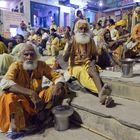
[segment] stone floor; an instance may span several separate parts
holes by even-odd
[[[48,128],[43,131],[44,132],[37,133],[34,135],[25,136],[25,137],[17,139],[18,140],[82,140],[80,139],[85,140],[107,140],[107,139],[101,136],[89,131],[85,129],[72,126],[71,128],[65,131],[57,131],[52,127],[53,128]],[[10,139],[6,137],[2,134],[0,134],[0,140],[8,140]]]
[[[90,94],[85,94],[78,98],[75,98],[73,104],[86,107],[86,108],[91,109],[95,112],[100,114],[101,116],[100,112],[104,112],[103,113],[102,115],[106,115],[106,118],[109,114],[109,118],[111,116],[116,116],[116,119],[123,121],[121,120],[124,120],[126,124],[127,123],[131,122],[132,124],[129,125],[134,125],[134,126],[139,128],[140,124],[139,123],[140,114],[136,112],[139,112],[140,103],[138,102],[130,101],[130,102],[127,100],[119,98],[115,98],[115,100],[117,104],[114,108],[110,108],[108,109],[103,106],[100,105],[97,98],[95,97],[91,98],[91,96]],[[29,139],[35,140],[39,140],[37,139],[44,140],[48,139],[51,140],[76,140],[81,140],[79,139],[86,140],[107,140],[107,139],[92,132],[85,129],[72,126],[71,128],[66,131],[56,131],[53,127],[45,129],[43,132],[34,134],[33,135],[29,135],[20,139],[25,140],[31,140]],[[119,77],[120,79],[121,77],[121,73],[119,72],[115,73],[111,71],[107,71],[106,73],[105,71],[100,75],[103,77],[112,77],[115,79]],[[132,78],[122,78],[122,80],[131,82],[133,81],[137,83],[137,84],[140,83],[140,79],[139,76],[136,76]],[[64,70],[66,69],[67,65],[67,63],[64,63],[62,59],[60,58],[63,56],[58,56],[57,59]],[[134,67],[134,71],[139,73],[140,71],[140,65],[138,64],[137,63]],[[8,140],[8,139],[5,135],[1,133],[0,136],[0,140]],[[53,58],[48,56],[44,56],[40,59],[44,61]]]

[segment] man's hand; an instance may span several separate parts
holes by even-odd
[[[44,107],[44,103],[42,99],[40,98],[36,92],[32,91],[30,98],[34,105],[34,107],[37,111],[37,112],[41,111]]]
[[[59,83],[56,84],[53,90],[52,97],[52,101],[54,105],[57,105],[60,101],[61,100],[62,102],[65,91],[66,93],[65,89],[66,91],[64,83],[59,82]]]

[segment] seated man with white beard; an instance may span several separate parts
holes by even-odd
[[[81,84],[83,86],[88,89],[92,92],[98,94],[99,99],[101,103],[106,105],[106,107],[110,106],[112,104],[113,100],[110,96],[111,90],[107,84],[103,84],[103,83],[100,78],[98,73],[97,68],[95,64],[95,60],[97,55],[96,47],[94,42],[91,36],[90,37],[90,32],[89,25],[86,20],[82,20],[82,19],[76,22],[74,33],[76,33],[75,34],[72,39],[68,41],[65,47],[63,57],[64,61],[68,61],[69,59],[69,71],[70,75],[75,77]]]
[[[0,85],[1,92],[0,97],[0,129],[2,132],[6,132],[9,130],[11,117],[14,117],[14,128],[12,128],[12,131],[19,131],[27,127],[30,122],[31,121],[33,116],[40,116],[37,114],[44,112],[47,107],[47,110],[54,106],[59,105],[61,104],[63,99],[66,92],[64,81],[63,77],[59,74],[58,73],[53,71],[45,62],[41,61],[38,60],[38,56],[39,56],[34,47],[30,44],[28,44],[24,43],[24,47],[21,50],[19,54],[19,58],[17,62],[12,63],[3,79],[1,80]],[[42,80],[43,76],[44,76],[53,82],[53,83],[50,87],[46,87],[42,88]]]

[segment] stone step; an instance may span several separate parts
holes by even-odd
[[[126,99],[115,97],[113,97],[115,101],[115,106],[111,108],[107,108],[99,103],[99,99],[95,96],[90,94],[82,93],[78,92],[76,97],[72,100],[71,105],[75,110],[76,113],[72,116],[72,119],[82,123],[89,128],[92,129],[96,130],[105,134],[109,137],[110,137],[114,140],[140,140],[140,110],[139,112],[140,106],[140,102],[138,102]]]
[[[103,71],[100,73],[100,77],[101,76],[103,81],[109,83],[111,85],[112,89],[112,95],[123,98],[129,99],[131,100],[140,101],[140,71],[134,71],[133,77],[131,78],[124,78],[121,76],[121,72],[105,71]]]
[[[69,127],[71,128],[65,131],[57,131],[53,128],[52,127],[50,128],[46,128],[46,129],[42,131],[44,132],[39,132],[35,134],[30,135],[16,139],[17,140],[31,140],[29,139],[34,140],[109,140],[105,138],[90,131],[86,130],[86,129],[75,126],[71,126],[73,127]],[[9,140],[9,138],[5,137],[5,135],[4,134],[0,134],[0,140]]]

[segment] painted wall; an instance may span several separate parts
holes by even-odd
[[[58,0],[53,0],[53,4],[51,0],[39,0],[41,1],[35,0],[23,0],[25,11],[24,9],[25,13],[25,16],[28,22],[30,22],[30,1],[36,2],[49,5],[56,6],[60,7],[60,21],[59,22],[60,26],[64,26],[64,13],[69,13],[70,15],[71,9],[70,7],[62,6],[58,4]],[[69,17],[69,26],[71,24],[70,21],[71,21],[71,17]]]
[[[68,26],[72,25],[71,24],[70,22],[71,20],[71,15],[70,17],[71,12],[71,8],[70,7],[60,6],[60,26],[64,26],[64,13],[68,13],[69,15],[69,21]]]
[[[10,37],[10,27],[17,27],[18,28],[19,27],[22,20],[26,21],[25,20],[24,15],[20,13],[8,11],[2,10],[0,11],[1,13],[1,20],[4,24],[3,23],[0,27],[1,29],[1,33],[6,37]],[[17,20],[12,20],[15,19]]]
[[[81,9],[87,5],[87,0],[70,0],[71,5],[72,4],[79,5],[79,9]]]
[[[88,10],[87,9],[84,13],[86,18],[88,19],[89,23],[91,23],[95,22],[95,17],[96,13],[92,11]]]
[[[0,3],[0,9],[5,10],[11,11],[11,9],[16,7],[21,0],[7,1],[1,0]]]

